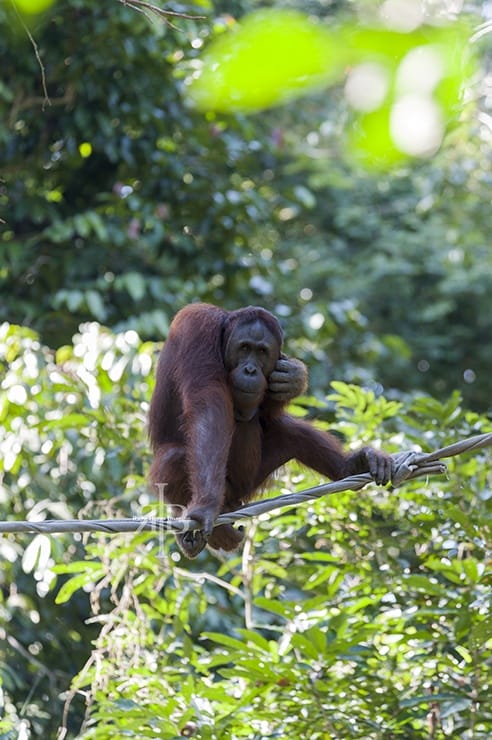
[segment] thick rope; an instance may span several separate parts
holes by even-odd
[[[190,519],[173,519],[142,517],[132,519],[76,520],[14,521],[0,522],[0,533],[42,533],[49,534],[73,532],[102,532],[111,533],[171,530],[175,532],[181,532],[198,529],[198,522]],[[394,472],[392,482],[393,486],[397,486],[408,480],[419,477],[446,473],[447,469],[445,463],[440,462],[441,458],[451,457],[466,452],[492,446],[492,433],[486,433],[460,441],[430,453],[404,452],[393,455]],[[288,506],[297,505],[329,494],[359,490],[374,481],[369,473],[363,473],[301,491],[297,493],[287,494],[245,505],[233,512],[219,515],[215,522],[216,526],[250,518],[271,511]]]

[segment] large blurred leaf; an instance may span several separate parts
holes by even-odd
[[[348,71],[346,95],[357,116],[348,136],[349,150],[374,164],[389,165],[407,156],[432,156],[441,145],[446,123],[459,101],[462,84],[470,73],[467,27],[457,24],[446,27],[424,26],[408,34],[385,28],[367,28],[350,25],[332,27],[315,22],[302,13],[275,9],[253,13],[214,41],[203,55],[201,67],[192,80],[187,93],[194,104],[202,110],[253,112],[279,104],[341,81]]]
[[[335,32],[299,12],[275,9],[259,11],[247,17],[230,31],[216,38],[202,58],[202,66],[199,74],[192,82],[188,94],[197,107],[203,110],[234,111],[257,111],[299,96],[314,89],[327,86],[340,78],[348,58],[342,41]]]
[[[26,15],[35,15],[39,14],[43,12],[53,5],[56,0],[13,0],[13,4],[18,8],[20,12]]]

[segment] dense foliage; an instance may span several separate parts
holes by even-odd
[[[441,154],[418,166],[370,175],[342,161],[340,141],[350,122],[344,97],[334,90],[252,117],[195,113],[182,95],[208,37],[231,24],[231,16],[255,8],[255,2],[213,8],[205,1],[196,6],[207,18],[170,23],[146,16],[116,2],[110,6],[86,0],[55,3],[48,14],[31,23],[51,101],[43,101],[42,72],[31,42],[9,3],[0,6],[2,73],[0,93],[0,145],[4,153],[0,178],[0,207],[5,222],[1,236],[0,286],[9,299],[0,306],[0,318],[33,326],[52,347],[68,342],[82,320],[93,319],[119,329],[132,328],[145,338],[162,339],[174,312],[190,300],[203,299],[233,307],[252,302],[262,303],[285,317],[296,348],[313,368],[313,389],[323,393],[328,359],[338,376],[353,381],[375,377],[387,387],[422,388],[442,396],[457,388],[481,410],[489,407],[487,343],[488,297],[492,258],[488,233],[491,162],[487,77],[478,75],[467,94],[484,110],[479,118],[473,105],[457,107]],[[354,19],[357,6],[351,3],[314,3],[310,11]],[[481,54],[485,70],[488,61],[483,40],[472,44]],[[361,2],[360,12],[365,18],[371,11]]]
[[[377,174],[366,172],[343,155],[341,142],[353,123],[341,88],[311,95],[298,102],[252,116],[196,112],[186,102],[187,84],[209,39],[261,4],[253,0],[168,6],[206,15],[196,19],[151,19],[120,1],[68,0],[22,22],[12,2],[0,4],[0,352],[0,519],[132,516],[155,511],[145,484],[148,456],[145,425],[156,354],[174,312],[192,299],[208,300],[230,308],[257,302],[276,312],[286,328],[288,350],[310,364],[312,394],[293,409],[337,430],[352,447],[371,442],[393,451],[416,447],[426,450],[490,429],[489,326],[492,259],[489,231],[492,170],[487,25],[473,40],[482,65],[450,123],[443,147],[433,159]],[[453,459],[447,476],[388,489],[338,495],[251,522],[243,552],[225,559],[207,552],[191,564],[179,558],[172,536],[0,536],[0,738],[59,737],[340,738],[375,740],[460,737],[468,740],[491,737],[491,496],[490,453],[480,452]],[[321,0],[304,6],[325,21],[370,19],[375,3]],[[272,493],[315,485],[318,478],[292,464],[275,483]],[[468,3],[461,15],[478,24],[482,4]],[[43,75],[51,101],[44,100]]]
[[[0,726],[4,737],[14,737],[23,725],[35,736],[54,737],[57,727],[65,725],[71,737],[241,737],[488,738],[492,730],[490,706],[492,621],[490,615],[490,455],[480,452],[451,461],[449,476],[414,482],[394,491],[374,488],[328,497],[308,505],[262,517],[250,524],[243,552],[225,559],[204,552],[193,564],[181,560],[171,535],[89,536],[83,549],[79,536],[6,536],[1,541],[1,671],[5,717]],[[71,347],[61,348],[55,358],[29,331],[3,327],[0,343],[0,366],[4,374],[2,403],[0,519],[127,515],[153,511],[141,477],[146,458],[143,424],[149,392],[152,346],[140,344],[133,332],[114,335],[88,324]],[[404,406],[339,383],[332,397],[339,409],[332,424],[354,445],[378,441],[392,451],[418,446],[430,450],[470,434],[492,430],[489,421],[462,408],[457,394],[441,404],[423,396]],[[276,484],[277,492],[316,484],[316,477],[293,466]]]

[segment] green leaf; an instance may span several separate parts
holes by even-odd
[[[239,629],[238,633],[242,635],[248,644],[253,643],[258,647],[260,651],[269,654],[271,653],[271,644],[261,635],[251,630]]]
[[[445,588],[436,583],[431,581],[429,577],[423,575],[413,574],[404,579],[406,587],[427,593],[438,597],[447,598],[447,593]]]
[[[475,650],[479,650],[484,647],[486,643],[492,639],[492,615],[483,621],[473,626],[470,631],[469,638],[470,646]]]
[[[104,321],[107,315],[106,309],[101,294],[94,290],[90,290],[85,292],[85,299],[88,308],[92,316],[93,316],[100,321]]]
[[[93,572],[79,574],[71,578],[60,587],[55,599],[55,603],[60,604],[67,602],[76,591],[92,584],[95,580]]]
[[[125,284],[130,295],[132,299],[136,302],[140,301],[145,295],[146,291],[146,283],[143,276],[139,273],[135,272],[131,272],[124,275]]]
[[[53,420],[39,422],[38,426],[46,431],[53,429],[58,429],[58,430],[71,428],[78,429],[82,429],[88,427],[94,420],[88,415],[76,413],[72,413]]]
[[[51,7],[57,0],[15,0],[15,4],[19,11],[27,16],[34,16],[42,13]]]
[[[297,633],[291,636],[291,645],[299,651],[300,655],[303,660],[310,660],[317,661],[322,654],[314,643],[303,633]]]
[[[340,78],[347,60],[346,47],[341,43],[336,32],[313,21],[306,15],[292,10],[269,9],[259,11],[244,18],[233,31],[224,33],[213,42],[203,56],[200,74],[188,88],[189,99],[201,110],[231,111],[255,111],[290,100],[311,90],[323,87]]]
[[[450,503],[446,503],[445,509],[446,515],[450,517],[454,522],[458,523],[472,541],[479,536],[479,529],[475,525],[472,518],[455,504]]]
[[[223,634],[215,632],[204,632],[202,636],[206,639],[209,639],[217,643],[217,644],[232,648],[241,652],[248,652],[248,646],[243,642],[239,640],[228,635]]]

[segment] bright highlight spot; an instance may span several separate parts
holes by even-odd
[[[46,194],[46,200],[50,202],[57,203],[59,203],[63,201],[63,195],[61,191],[56,189],[49,191]]]
[[[390,133],[395,144],[404,153],[412,156],[429,157],[436,153],[441,144],[444,132],[441,109],[430,97],[416,94],[409,94],[399,99],[392,109],[390,115]]]
[[[10,402],[19,405],[23,405],[28,401],[28,396],[26,390],[23,386],[19,385],[14,385],[7,390],[7,397]]]
[[[375,63],[366,63],[358,66],[350,73],[345,86],[345,96],[350,105],[356,110],[367,112],[373,111],[381,106],[387,96],[389,89],[390,80],[388,72],[382,65]]]
[[[309,326],[314,330],[318,330],[322,327],[325,322],[325,317],[320,313],[314,313],[309,319]]]
[[[398,68],[396,78],[396,86],[399,94],[404,94],[419,92],[425,94],[432,94],[435,89],[442,79],[445,73],[444,61],[438,47],[430,45],[428,46],[420,46],[410,51],[404,58]]]
[[[384,24],[391,29],[406,33],[416,30],[424,22],[424,15],[423,4],[418,0],[386,0],[383,4],[380,10],[380,16]]]
[[[82,158],[87,158],[91,156],[93,150],[92,145],[88,142],[84,142],[79,145],[78,149],[80,154]]]

